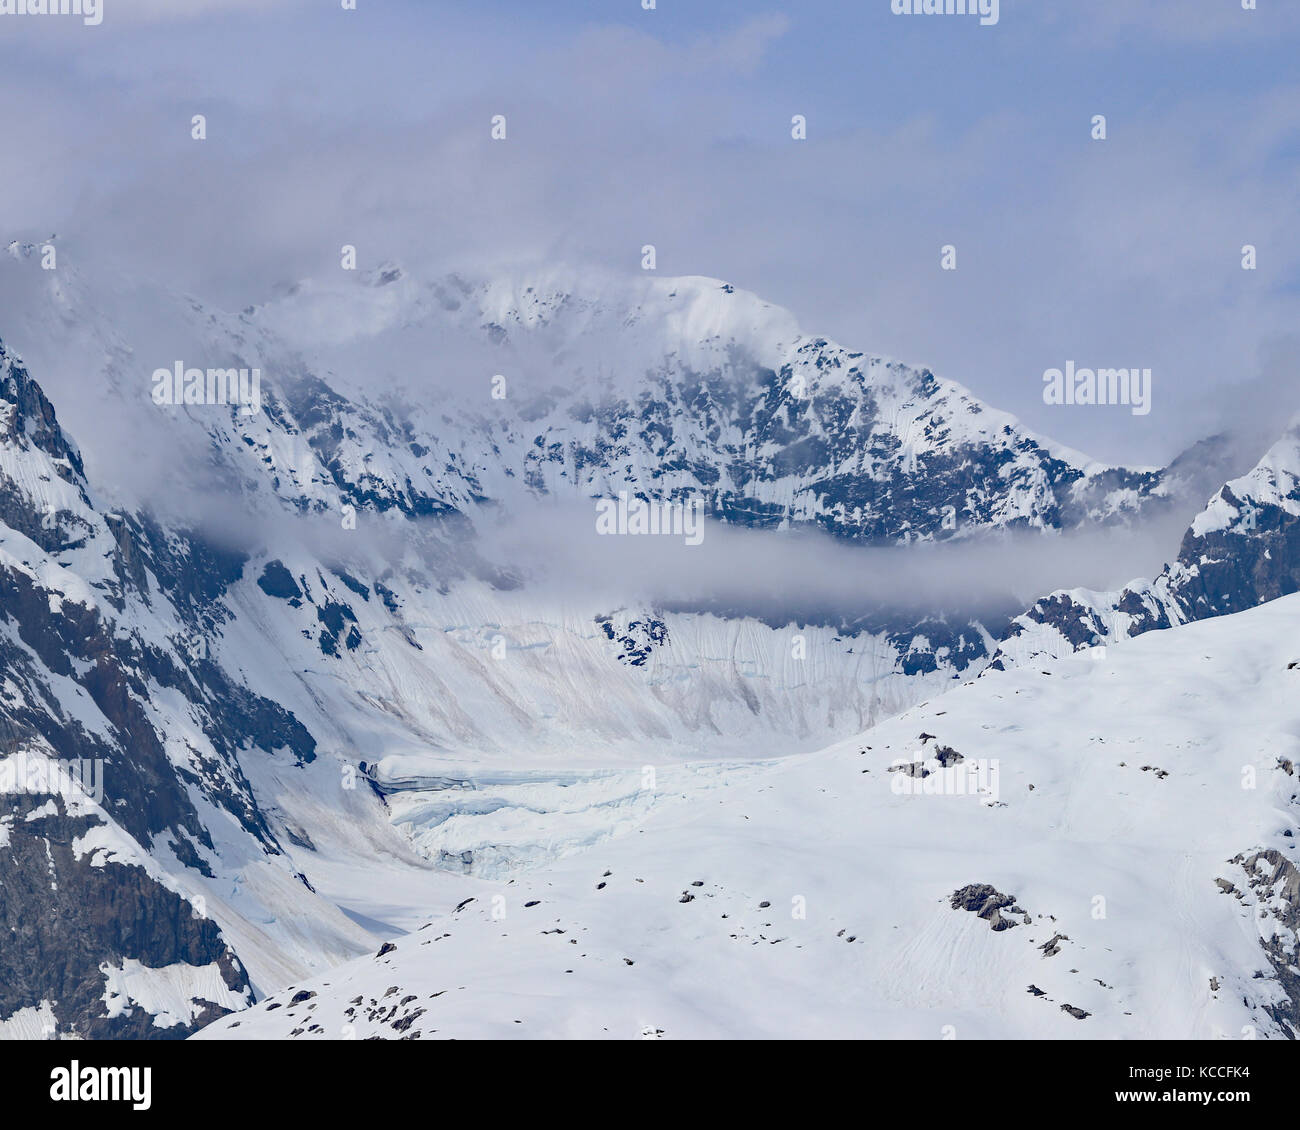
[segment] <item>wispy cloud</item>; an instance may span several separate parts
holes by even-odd
[[[355,243],[364,259],[490,270],[504,264],[561,261],[638,272],[642,245],[656,245],[660,272],[719,275],[794,310],[803,326],[857,348],[926,364],[1074,446],[1112,460],[1153,463],[1169,458],[1224,411],[1223,390],[1258,374],[1262,355],[1298,322],[1300,238],[1287,223],[1297,199],[1293,161],[1300,125],[1293,75],[1275,63],[1296,18],[1224,4],[1005,5],[1000,25],[977,33],[820,4],[704,22],[670,7],[597,17],[583,5],[504,22],[491,5],[479,14],[403,5],[346,12],[271,3],[182,6],[213,21],[202,37],[169,20],[173,5],[118,0],[123,13],[160,22],[82,33],[46,54],[23,27],[1,50],[0,97],[25,109],[5,126],[12,175],[0,187],[0,212],[22,233],[61,231],[70,255],[167,279],[235,308],[263,299],[276,283],[337,270],[339,247]],[[1040,375],[1067,362],[1153,368],[1154,410],[1147,418],[1044,406]],[[1254,20],[1270,36],[1206,46],[1191,65],[1174,47],[1192,9],[1215,25]],[[1108,115],[1109,140],[1090,139],[1092,114]],[[1258,246],[1258,271],[1240,270],[1241,247]],[[958,271],[938,269],[943,245],[957,247]],[[207,115],[208,141],[191,141],[190,119]],[[509,120],[508,141],[489,139],[494,114]],[[808,140],[790,138],[793,114],[808,117]],[[1079,36],[1108,28],[1107,53]]]

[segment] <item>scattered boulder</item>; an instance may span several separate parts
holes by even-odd
[[[1003,916],[1000,912],[1004,909],[1011,913],[1027,917],[1026,912],[1016,904],[1015,896],[1003,894],[989,884],[971,884],[956,891],[951,897],[951,907],[974,913],[979,917],[989,922],[992,930],[999,932],[1015,927],[1017,923]]]
[[[1054,956],[1060,952],[1060,942],[1069,940],[1068,935],[1058,934],[1054,934],[1052,938],[1038,947],[1043,951],[1045,957],[1050,957]]]

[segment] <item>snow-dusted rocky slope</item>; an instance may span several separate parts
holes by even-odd
[[[1078,589],[1053,592],[1016,618],[992,665],[1035,663],[1043,656],[1061,655],[1134,637],[1144,632],[1248,609],[1300,590],[1300,420],[1299,416],[1252,470],[1221,487],[1187,529],[1176,557],[1154,580],[1139,580],[1114,593]]]
[[[496,750],[547,741],[532,720],[549,716],[550,688],[499,686],[507,667],[480,665],[484,645],[503,637],[513,655],[541,647],[553,672],[557,641],[600,669],[610,654],[641,671],[659,701],[631,714],[622,703],[588,728],[601,739],[630,731],[633,741],[681,739],[696,753],[725,733],[741,743],[778,731],[775,747],[813,749],[984,665],[1021,604],[1010,594],[980,609],[871,607],[848,610],[750,604],[725,597],[667,604],[645,584],[543,604],[533,584],[524,601],[510,595],[534,564],[517,558],[489,564],[468,548],[462,519],[478,528],[505,513],[547,522],[547,507],[628,493],[701,502],[712,520],[751,530],[814,528],[851,543],[962,541],[992,532],[1061,530],[1150,519],[1206,492],[1185,471],[1110,469],[1031,434],[951,381],[802,334],[789,314],[714,279],[593,279],[551,275],[473,283],[452,277],[423,282],[397,268],[300,283],[272,302],[233,315],[148,284],[82,279],[74,263],[44,273],[32,249],[15,244],[0,260],[0,292],[24,354],[82,439],[91,477],[114,505],[192,529],[250,559],[242,588],[250,605],[266,606],[252,582],[280,561],[303,592],[257,626],[321,700],[340,683],[364,698],[360,710],[404,698],[390,714],[422,745]],[[151,372],[174,363],[261,367],[263,410],[249,414],[207,405],[156,407],[149,398]],[[448,664],[407,654],[368,662],[380,640],[406,639],[425,649],[457,643],[460,678],[474,677],[473,696],[508,697],[511,709],[455,712],[449,703],[413,703],[403,688]],[[791,624],[808,628],[815,670],[788,664]],[[298,655],[304,635],[329,660],[323,678]],[[286,512],[315,520],[294,536]],[[338,571],[362,583],[349,592]]]
[[[419,281],[398,268],[299,284],[271,303],[230,314],[160,288],[124,280],[90,282],[70,266],[42,273],[30,248],[14,245],[0,261],[9,337],[39,373],[76,434],[87,431],[89,463],[112,462],[103,425],[107,401],[174,453],[206,454],[250,493],[270,489],[300,510],[336,511],[343,502],[414,515],[469,511],[522,485],[535,494],[606,496],[622,488],[654,497],[699,497],[718,519],[750,527],[814,526],[854,540],[947,539],[994,527],[1060,528],[1136,515],[1170,493],[1161,471],[1109,468],[1033,434],[951,380],[802,333],[790,314],[715,279],[573,279],[553,274],[471,283],[457,277]],[[266,411],[228,418],[192,405],[161,413],[149,400],[150,373],[179,359],[189,364],[259,366],[268,390]]]
[[[824,752],[697,783],[686,802],[649,813],[637,832],[502,883],[447,880],[438,913],[417,931],[205,1029],[199,1038],[699,1037],[842,1036],[1077,1038],[1294,1038],[1300,1031],[1299,949],[1300,744],[1294,706],[1300,686],[1300,595],[1247,612],[1144,637],[1098,658],[1076,656],[1040,672],[995,672]]]
[[[0,1024],[25,1017],[51,1034],[73,1031],[84,1036],[179,1036],[217,1012],[247,1002],[257,987],[365,945],[370,935],[313,892],[283,851],[284,826],[273,828],[241,765],[241,755],[255,749],[270,762],[306,770],[316,758],[316,741],[290,713],[214,663],[199,642],[219,611],[214,602],[240,566],[230,555],[103,506],[84,476],[81,455],[60,429],[53,408],[20,362],[0,344],[0,659],[1,664],[0,849]],[[55,764],[76,775],[80,788],[50,776]]]

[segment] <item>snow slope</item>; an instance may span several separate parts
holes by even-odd
[[[1060,660],[1046,669],[994,672],[823,752],[699,779],[685,801],[652,809],[637,830],[508,880],[453,879],[440,913],[391,944],[207,1027],[198,1039],[265,1038],[900,1036],[922,1038],[1294,1038],[1300,1031],[1300,980],[1294,972],[1300,914],[1296,830],[1300,825],[1300,595],[1250,611],[1144,637],[1097,655]],[[959,774],[978,759],[990,761],[977,793],[953,794]]]

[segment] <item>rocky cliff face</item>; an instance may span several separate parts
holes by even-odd
[[[218,926],[195,908],[152,857],[156,853],[209,877],[219,854],[208,824],[217,813],[234,820],[260,852],[281,854],[240,768],[237,751],[251,746],[304,762],[313,758],[313,738],[285,710],[232,682],[223,670],[190,648],[227,584],[240,575],[238,562],[131,517],[99,511],[76,448],[60,429],[54,409],[18,359],[0,343],[0,485],[5,514],[0,536],[0,659],[5,677],[0,703],[0,857],[0,928],[12,941],[0,950],[0,1018],[34,1010],[51,1031],[84,1036],[179,1035],[252,997],[247,975]],[[151,1012],[146,1002],[105,1001],[103,968],[123,968],[131,962],[185,979],[186,970],[217,970],[215,989],[198,976],[188,1015]]]

